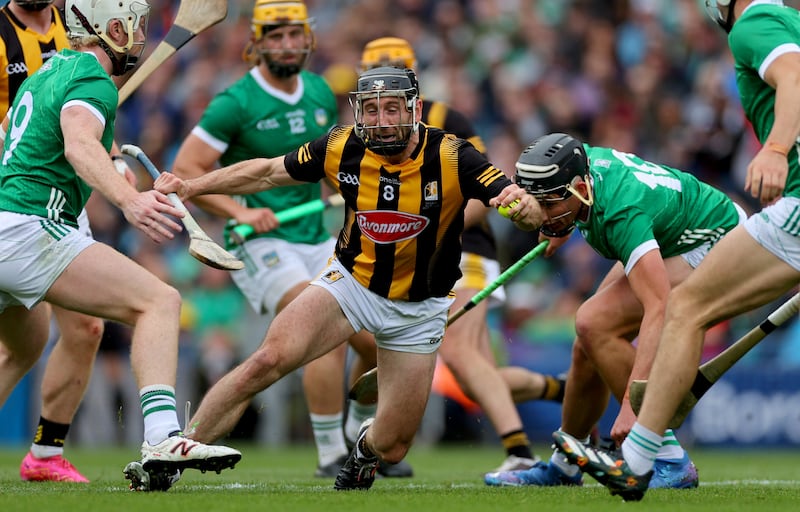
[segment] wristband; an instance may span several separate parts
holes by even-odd
[[[787,156],[789,152],[789,147],[783,145],[779,143],[770,141],[765,144],[765,149],[778,153],[784,156]]]

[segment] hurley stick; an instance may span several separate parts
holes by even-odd
[[[162,41],[158,45],[150,56],[136,70],[119,91],[118,105],[122,104],[156,69],[178,50],[186,44],[198,34],[225,19],[227,12],[228,0],[182,0],[180,4],[173,24]]]
[[[174,192],[167,195],[175,207],[183,212],[184,216],[181,220],[187,231],[190,238],[189,253],[198,260],[212,267],[224,270],[239,270],[244,268],[244,264],[234,256],[227,252],[209,237],[202,229]],[[154,179],[157,179],[160,173],[153,163],[139,147],[131,144],[125,144],[120,147],[120,151],[137,159]]]

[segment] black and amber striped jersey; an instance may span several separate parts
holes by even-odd
[[[486,203],[512,182],[469,143],[440,129],[420,125],[418,145],[403,164],[393,164],[368,149],[355,134],[352,126],[342,126],[286,155],[284,161],[287,171],[294,179],[314,182],[326,178],[345,200],[346,207],[344,224],[338,238],[336,256],[359,283],[378,295],[394,300],[417,301],[448,295],[461,273],[459,267],[465,204],[468,199],[478,199]]]
[[[479,151],[483,154],[487,154],[484,142],[476,132],[469,120],[461,113],[451,109],[445,104],[439,101],[423,100],[422,122],[430,126],[443,129],[445,131],[470,142]],[[465,252],[476,254],[491,259],[497,259],[497,251],[494,237],[487,220],[485,219],[481,223],[466,228],[462,234],[462,245]]]
[[[31,74],[40,68],[45,61],[61,50],[69,47],[62,13],[54,6],[50,6],[53,18],[50,28],[45,34],[39,34],[27,28],[9,9],[7,5],[0,9],[0,119],[6,114],[22,82]]]

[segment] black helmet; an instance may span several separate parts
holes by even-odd
[[[585,151],[581,142],[571,136],[561,133],[554,133],[540,137],[523,150],[516,163],[516,183],[538,199],[551,194],[558,194],[564,198],[568,197],[573,180],[577,177],[584,177],[588,171],[588,161]]]
[[[523,188],[540,202],[562,201],[574,195],[587,207],[592,207],[593,201],[590,183],[586,198],[576,191],[573,185],[577,178],[583,179],[588,183],[588,158],[581,142],[571,136],[561,133],[554,133],[540,137],[523,150],[516,163],[516,184]],[[563,212],[542,225],[541,230],[546,236],[559,237],[567,236],[574,228],[576,219],[581,210]]]
[[[354,111],[356,135],[360,137],[369,149],[386,156],[398,154],[407,147],[411,134],[418,130],[418,123],[416,119],[416,107],[419,96],[419,89],[417,79],[413,69],[401,69],[387,66],[371,69],[363,72],[359,77],[357,83],[357,90],[351,93],[350,103]],[[380,98],[390,96],[404,98],[407,111],[412,113],[411,122],[395,125],[402,136],[393,141],[385,142],[370,137],[370,131],[378,129],[377,125],[367,125],[363,122],[364,116],[363,104],[365,100]]]

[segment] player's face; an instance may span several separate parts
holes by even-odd
[[[308,37],[302,25],[283,25],[268,31],[256,44],[259,52],[272,62],[286,66],[299,66],[303,64],[305,56],[309,49],[309,44]]]
[[[547,220],[543,224],[550,232],[557,233],[561,232],[570,228],[574,225],[581,208],[582,204],[574,195],[570,194],[566,197],[556,194],[550,194],[537,198]]]
[[[362,117],[360,121],[364,126],[370,139],[385,142],[392,142],[406,140],[409,136],[413,122],[412,115],[406,107],[406,101],[404,97],[396,96],[379,95],[376,97],[363,100],[362,109]]]

